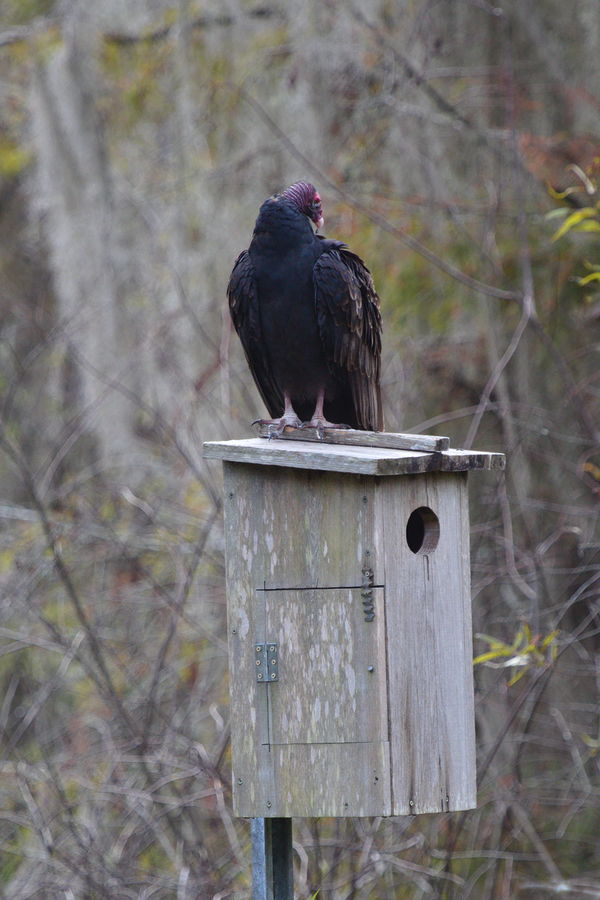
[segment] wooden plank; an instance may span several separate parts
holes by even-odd
[[[236,778],[234,796],[234,815],[241,817],[253,817],[257,808],[264,809],[266,818],[276,811],[278,816],[294,818],[301,817],[387,816],[392,814],[390,786],[390,748],[388,742],[349,744],[302,744],[261,747],[259,752],[278,774],[271,791],[263,791],[253,772],[245,767],[241,760],[232,759]]]
[[[268,441],[258,438],[220,442],[206,442],[203,446],[205,457],[234,462],[245,462],[257,465],[276,466],[346,473],[386,476],[441,471],[456,472],[480,469],[504,469],[504,454],[475,451],[449,450],[435,453],[387,448],[354,446],[350,447],[333,444],[315,446],[309,442],[295,441]]]
[[[376,541],[385,547],[385,580],[391,736],[393,815],[467,809],[475,806],[474,712],[473,707],[468,515],[465,475],[437,473],[393,483],[388,489],[379,488],[380,513],[376,525]],[[412,552],[405,536],[410,513],[421,508],[431,509],[440,521],[436,548],[423,544],[423,552]]]
[[[377,628],[383,622],[383,589],[373,589],[373,604],[380,614],[372,621],[366,622],[359,588],[327,588],[310,590],[279,590],[258,592],[266,603],[267,639],[279,643],[279,681],[270,687],[270,745],[372,742],[387,739],[387,710],[385,657],[381,658],[377,643],[385,647],[384,633]]]
[[[282,433],[273,439],[273,426],[265,425],[259,425],[257,432],[259,437],[264,439],[289,440],[295,440],[322,443],[329,443],[347,446],[366,446],[424,451],[438,451],[447,450],[450,445],[449,438],[444,436],[424,435],[405,433],[375,432],[352,429],[326,429],[319,431],[315,428],[298,428],[286,427]]]
[[[225,480],[224,501],[226,529],[227,570],[230,581],[242,584],[240,588],[253,593],[260,588],[355,587],[362,582],[363,553],[374,552],[373,511],[374,481],[368,477],[353,475],[341,479],[334,473],[309,470],[300,471],[281,467],[266,468],[226,462],[224,466]],[[381,583],[375,565],[374,584]]]
[[[278,793],[273,802],[282,815],[293,817],[309,817],[320,816],[343,817],[384,816],[392,814],[390,788],[389,742],[372,743],[289,745],[271,747],[275,770],[280,774],[277,780]]]

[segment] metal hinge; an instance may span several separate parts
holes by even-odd
[[[262,683],[278,681],[278,644],[274,642],[255,643],[255,651],[256,681]]]
[[[374,573],[369,561],[370,553],[367,551],[364,564],[362,571],[362,586],[361,595],[365,622],[372,622],[375,617],[374,595],[373,591],[374,587]]]

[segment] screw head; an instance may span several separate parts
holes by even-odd
[[[243,784],[243,779],[241,777],[237,779],[238,786]]]
[[[374,672],[374,667],[373,665],[369,665],[367,668],[367,671],[371,673]]]
[[[269,808],[269,810],[272,806],[272,802],[269,800],[267,800],[266,803],[267,808]]]

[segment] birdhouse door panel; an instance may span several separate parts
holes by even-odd
[[[379,615],[365,617],[361,588],[327,588],[298,590],[260,590],[256,594],[258,604],[265,604],[266,641],[276,642],[278,649],[278,681],[270,684],[269,743],[273,745],[374,742],[388,739],[387,704],[385,682],[385,639],[383,631],[383,589],[372,589],[372,602]]]

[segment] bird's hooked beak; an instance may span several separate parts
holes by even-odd
[[[317,231],[323,227],[324,223],[324,218],[321,216],[317,221],[315,224],[316,226],[316,231]]]

